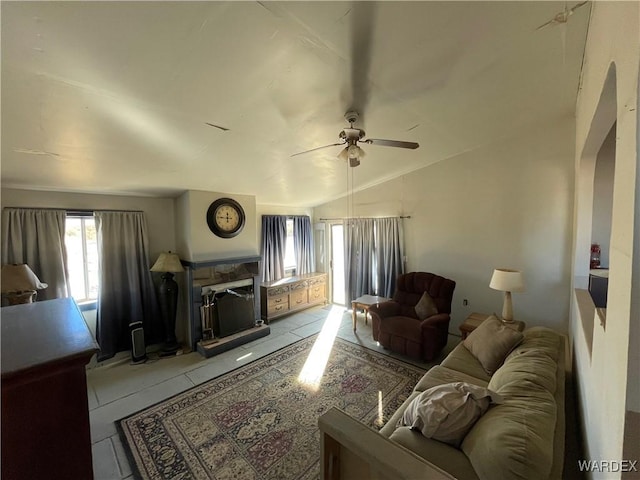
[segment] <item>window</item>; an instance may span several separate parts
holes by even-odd
[[[285,251],[284,262],[285,274],[290,275],[294,275],[297,266],[296,263],[294,241],[294,224],[293,219],[289,218],[286,221],[286,234]]]
[[[97,237],[94,218],[88,215],[84,216],[68,215],[66,221],[65,244],[67,251],[67,264],[72,297],[79,303],[97,300],[98,292],[98,256]]]

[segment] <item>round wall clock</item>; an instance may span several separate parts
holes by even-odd
[[[235,200],[228,198],[220,198],[213,202],[209,207],[207,213],[207,223],[211,231],[216,235],[222,238],[231,238],[239,234],[243,229],[245,222],[245,213],[241,205]]]

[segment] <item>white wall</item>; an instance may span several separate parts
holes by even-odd
[[[503,297],[501,292],[491,290],[488,286],[494,267],[521,268],[525,277],[527,291],[513,295],[514,316],[530,325],[543,325],[567,332],[570,277],[570,253],[572,235],[574,131],[572,117],[546,123],[516,138],[505,139],[498,144],[485,146],[355,194],[354,206],[355,216],[377,216],[410,215],[404,222],[405,244],[408,271],[429,271],[457,281],[453,304],[450,331],[459,334],[458,327],[470,312],[501,313]],[[314,208],[314,218],[345,216],[347,200],[342,199]],[[463,307],[463,299],[468,299],[469,305]],[[366,169],[366,159],[359,168]]]
[[[629,335],[630,328],[636,331],[640,320],[639,290],[640,280],[640,244],[636,222],[640,221],[640,173],[638,169],[638,79],[640,71],[640,2],[593,2],[581,84],[576,111],[576,170],[580,172],[576,184],[577,199],[574,250],[574,285],[581,286],[583,264],[588,262],[588,253],[584,253],[585,239],[590,237],[592,201],[585,187],[593,170],[592,162],[593,138],[604,139],[614,120],[617,128],[613,203],[611,225],[609,292],[605,326],[596,321],[591,327],[593,341],[591,351],[586,343],[587,334],[579,307],[572,308],[571,335],[578,392],[581,406],[581,422],[584,433],[586,459],[620,461],[623,455],[625,410],[638,411],[640,401],[637,391],[638,356],[629,357],[628,352],[640,349],[640,339]],[[620,478],[620,473],[593,473],[593,478]]]
[[[258,243],[256,208],[255,196],[241,195],[202,191],[188,191],[176,199],[176,208],[180,213],[177,223],[177,237],[179,253],[183,259],[194,261],[202,261],[258,255],[259,250]],[[232,238],[221,238],[212,233],[208,226],[206,218],[208,208],[214,201],[222,197],[233,198],[245,209],[246,222],[242,231],[236,236]]]

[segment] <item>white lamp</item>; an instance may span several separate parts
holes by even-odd
[[[503,322],[513,322],[512,303],[511,292],[520,292],[524,291],[524,283],[522,273],[517,270],[500,268],[494,270],[490,283],[490,288],[504,292],[504,299],[502,315]]]

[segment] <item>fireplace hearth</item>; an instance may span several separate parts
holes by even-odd
[[[196,262],[182,261],[187,270],[187,280],[189,287],[189,338],[192,350],[196,350],[207,357],[217,354],[269,334],[271,329],[260,320],[259,257],[242,257]]]

